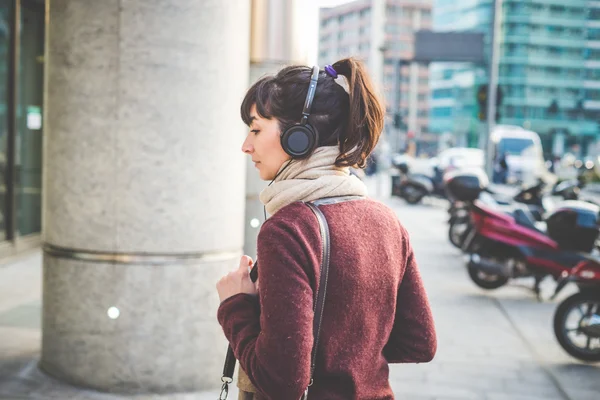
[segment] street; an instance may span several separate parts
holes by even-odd
[[[568,290],[554,302],[537,303],[532,291],[514,284],[488,293],[478,288],[468,278],[460,252],[448,243],[445,201],[427,200],[425,204],[410,207],[398,198],[384,198],[384,202],[392,207],[409,233],[433,309],[438,336],[438,352],[432,363],[417,365],[391,365],[390,380],[398,399],[419,400],[600,400],[600,365],[584,364],[568,356],[556,342],[552,329],[552,319],[557,303],[572,292]],[[124,397],[80,390],[63,385],[42,375],[35,367],[35,358],[39,353],[39,315],[41,267],[39,254],[34,254],[25,259],[0,267],[0,284],[10,282],[0,293],[0,399],[28,398],[32,399],[67,398],[106,400],[131,398],[142,399],[216,399],[219,376],[215,376],[215,390],[197,395],[180,395],[171,397],[147,396]],[[554,282],[544,281],[542,294],[547,297],[552,291]],[[237,391],[233,387],[229,399],[237,399]],[[198,365],[198,373],[202,373],[202,366]]]

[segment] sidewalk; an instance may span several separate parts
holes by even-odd
[[[413,207],[406,206],[400,199],[391,199],[387,202],[396,209],[400,219],[409,232],[432,305],[438,333],[439,349],[433,363],[415,366],[407,365],[394,368],[392,377],[398,398],[414,399],[557,400],[600,400],[600,365],[586,365],[568,356],[556,342],[552,328],[552,318],[557,303],[570,294],[567,289],[556,302],[537,303],[531,291],[513,285],[489,292],[477,288],[468,278],[460,252],[448,243],[445,209],[427,204]],[[546,280],[543,289],[546,294],[552,292],[554,283]]]
[[[552,331],[552,316],[558,302],[537,303],[531,291],[513,286],[490,292],[481,291],[468,279],[460,252],[447,243],[446,212],[438,201],[416,206],[408,206],[401,200],[393,198],[385,201],[394,209],[409,232],[434,312],[439,342],[438,352],[432,363],[417,365],[391,365],[390,381],[398,399],[423,400],[600,400],[600,365],[587,365],[569,357],[557,344]],[[218,391],[187,395],[125,397],[75,389],[43,376],[36,368],[40,340],[39,321],[41,281],[41,258],[38,252],[25,258],[0,268],[0,398],[113,400],[120,399],[216,399]],[[544,290],[552,291],[553,282],[546,282]],[[236,400],[237,394],[234,388],[228,398]]]

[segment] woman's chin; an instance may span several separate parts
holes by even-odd
[[[261,171],[259,171],[259,176],[261,180],[265,181],[269,181],[273,180],[274,176],[270,175],[272,174],[265,173]]]

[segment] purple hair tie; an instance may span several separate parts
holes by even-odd
[[[324,68],[325,72],[330,76],[335,79],[338,77],[338,74],[334,68],[330,65],[326,65]]]

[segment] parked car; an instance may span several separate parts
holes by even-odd
[[[437,155],[437,165],[446,173],[456,169],[477,168],[484,168],[484,153],[481,149],[475,148],[455,147],[444,150]]]

